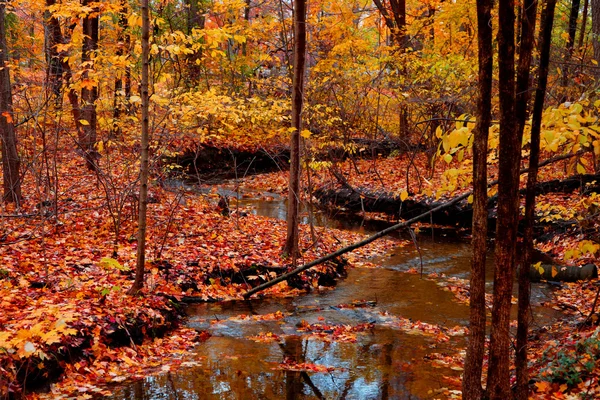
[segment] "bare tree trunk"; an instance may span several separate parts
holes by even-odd
[[[14,128],[13,116],[12,89],[9,67],[7,63],[8,50],[7,46],[5,24],[5,16],[6,2],[0,2],[0,133],[2,153],[3,183],[3,201],[13,203],[19,204],[21,199],[20,160],[17,150],[17,140]]]
[[[62,35],[59,22],[51,13],[48,9],[44,13],[44,37],[45,41],[44,46],[47,66],[46,79],[47,85],[52,88],[52,94],[56,99],[57,104],[60,106],[62,102],[61,96],[63,77],[63,65],[57,47],[58,44],[62,44]],[[46,8],[55,4],[56,0],[46,0]]]
[[[588,15],[589,5],[589,0],[585,0],[584,3],[580,33],[578,43],[578,49],[582,49],[587,26]]]
[[[94,149],[94,145],[96,141],[97,118],[95,102],[98,98],[98,88],[97,83],[89,81],[89,70],[93,69],[95,53],[98,47],[99,24],[98,11],[94,9],[83,18],[83,36],[82,53],[82,67],[84,71],[82,74],[82,81],[88,80],[87,84],[82,87],[81,92],[82,107],[81,112],[81,119],[85,121],[82,125],[82,134],[79,139],[80,145],[85,152],[87,164],[89,169],[95,169],[96,155]],[[93,2],[90,0],[83,0],[82,5],[89,6]]]
[[[188,35],[191,35],[194,29],[204,29],[205,23],[203,0],[185,0],[185,3],[188,9],[187,12],[187,31]],[[198,49],[194,53],[187,55],[188,73],[187,81],[188,79],[190,86],[195,86],[200,82],[201,76],[201,68],[199,62],[202,57],[202,50]]]
[[[518,211],[518,201],[519,167],[521,142],[518,137],[514,116],[515,110],[515,90],[514,35],[515,27],[514,0],[499,0],[499,19],[498,42],[500,124],[498,210],[496,240],[492,320],[487,389],[490,400],[510,399],[509,358],[510,345],[509,326],[513,276],[515,267]]]
[[[139,203],[136,268],[135,279],[133,285],[129,291],[129,294],[135,294],[143,288],[144,281],[147,215],[147,202],[149,169],[148,165],[149,155],[149,32],[150,28],[149,15],[149,0],[141,0],[142,27],[142,76],[141,87],[142,109],[141,144],[141,157],[140,180]]]
[[[572,5],[571,5],[568,29],[568,37],[566,45],[565,63],[562,69],[563,76],[562,77],[562,85],[565,91],[565,94],[562,99],[561,102],[567,101],[566,90],[568,86],[569,70],[569,64],[571,60],[574,50],[575,41],[577,26],[577,21],[579,13],[580,0],[572,0]]]
[[[592,16],[592,40],[594,52],[594,59],[600,63],[600,0],[591,0]]]
[[[516,99],[515,107],[517,136],[520,144],[522,141],[523,133],[528,114],[528,104],[530,99],[529,82],[531,63],[534,41],[537,7],[537,0],[524,0],[523,7],[521,25],[522,38],[519,50],[519,59],[517,72]],[[522,331],[521,336],[522,341],[521,345],[517,344],[516,369],[517,381],[521,391],[525,396],[523,400],[527,399],[528,384],[527,363],[527,345],[528,323],[518,325]],[[519,277],[526,280],[528,284],[522,285],[519,280],[519,307],[522,303],[527,305],[527,308],[518,308],[522,313],[521,317],[527,320],[529,308],[529,300],[530,294],[528,282],[529,264],[521,264]]]
[[[294,31],[295,35],[294,50],[293,82],[292,105],[292,127],[294,129],[291,135],[291,145],[289,183],[289,191],[287,215],[287,234],[285,246],[283,252],[292,257],[292,261],[294,265],[298,254],[298,244],[299,234],[298,230],[299,220],[300,172],[300,135],[302,128],[302,123],[301,118],[303,105],[304,83],[304,79],[306,56],[306,15],[307,5],[306,0],[296,0],[294,14]]]
[[[540,137],[541,122],[547,83],[553,22],[556,0],[548,0],[543,11],[539,42],[540,50],[540,58],[538,84],[536,89],[532,115],[531,142],[530,146],[529,169],[526,194],[525,225],[524,246],[525,250],[519,273],[519,292],[516,365],[517,383],[517,400],[524,400],[528,399],[529,377],[527,367],[527,341],[529,324],[530,298],[530,288],[529,267],[532,263],[533,245],[533,228],[535,205],[535,188],[537,181],[537,175],[539,163]]]
[[[487,205],[487,171],[488,135],[491,122],[491,106],[493,61],[491,13],[492,7],[492,0],[478,0],[477,5],[479,60],[479,92],[477,118],[473,148],[473,221],[472,226],[473,236],[472,240],[473,256],[471,267],[470,292],[470,322],[469,329],[470,333],[465,363],[465,368],[462,387],[464,400],[481,400],[483,390],[481,383],[484,352],[486,321],[485,294],[485,273],[487,242],[487,220],[488,216]]]
[[[406,0],[390,0],[391,16],[387,7],[383,4],[381,0],[372,0],[381,14],[392,36],[393,40],[400,49],[404,49],[406,46]]]

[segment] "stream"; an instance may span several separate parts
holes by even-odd
[[[456,355],[456,348],[465,348],[465,339],[463,335],[451,336],[449,341],[441,342],[428,335],[403,331],[388,322],[386,315],[449,327],[468,325],[468,307],[457,302],[451,293],[442,289],[435,281],[420,278],[418,274],[402,273],[411,268],[419,269],[422,261],[425,275],[434,272],[467,279],[470,268],[470,244],[452,237],[437,234],[417,236],[423,260],[413,245],[400,247],[376,260],[380,268],[353,268],[348,271],[348,276],[333,289],[317,291],[293,298],[198,304],[187,306],[188,326],[210,332],[211,337],[196,347],[192,365],[173,372],[151,376],[141,381],[126,383],[115,389],[114,399],[407,399],[429,399],[446,398],[450,384],[444,377],[460,377],[461,369],[430,361],[432,354]],[[344,325],[373,324],[373,329],[356,334],[356,342],[329,342],[316,338],[303,336],[297,329],[306,324]],[[269,201],[243,198],[240,203],[256,214],[276,218],[285,218],[285,202],[276,195],[269,195]],[[545,284],[536,284],[532,289],[534,327],[546,324],[556,316],[555,312],[538,305],[549,298],[549,290]],[[314,216],[317,225],[372,233],[380,227],[344,218],[330,218],[318,211]],[[278,369],[284,359],[332,367],[326,372],[302,372]],[[240,315],[263,315],[279,311],[285,314],[283,319],[271,321],[228,319]],[[282,336],[284,341],[258,342],[248,338],[267,332]],[[488,287],[491,291],[492,263],[488,263]],[[360,307],[339,306],[360,302]],[[308,222],[306,211],[303,222]]]

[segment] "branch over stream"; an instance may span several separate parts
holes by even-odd
[[[371,243],[376,240],[403,228],[407,227],[414,223],[435,212],[442,210],[468,198],[472,194],[471,190],[445,203],[439,205],[415,217],[389,227],[363,240],[343,248],[305,264],[287,273],[283,274],[272,280],[257,286],[247,291],[243,296],[246,300],[256,293],[262,291],[314,266],[318,265]],[[578,155],[579,153],[575,153],[551,158],[539,164],[540,167],[555,162]],[[488,187],[497,185],[498,179],[488,183]],[[520,174],[528,173],[528,168],[520,170]]]

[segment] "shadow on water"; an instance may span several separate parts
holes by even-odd
[[[434,280],[421,279],[419,275],[400,273],[411,268],[419,268],[421,261],[414,246],[403,246],[378,259],[379,268],[357,268],[349,270],[348,277],[333,290],[317,291],[294,298],[272,299],[191,305],[187,309],[189,327],[209,331],[212,336],[195,350],[196,366],[184,368],[173,373],[151,376],[142,381],[126,384],[117,388],[114,398],[135,399],[414,399],[443,398],[439,391],[450,385],[443,377],[459,377],[460,371],[437,365],[426,359],[433,353],[456,354],[455,347],[464,348],[464,337],[452,337],[446,342],[440,342],[429,336],[405,333],[389,322],[389,315],[450,327],[468,325],[468,306],[457,303],[451,293],[440,288]],[[470,267],[470,246],[466,243],[437,235],[437,239],[419,237],[425,272],[466,278]],[[297,328],[305,323],[335,325],[375,324],[372,330],[357,334],[355,342],[329,342],[301,336]],[[242,199],[240,204],[257,214],[275,218],[285,218],[285,202],[277,197],[272,201]],[[316,225],[373,232],[373,226],[352,222],[348,219],[336,220],[317,212]],[[281,370],[278,365],[287,360],[321,365],[334,368],[329,372],[304,372]],[[244,314],[263,315],[279,311],[286,315],[281,321],[261,321],[229,319]],[[249,338],[269,331],[283,338],[281,342],[257,342]],[[538,324],[544,324],[553,314],[536,306],[534,313]],[[540,285],[534,288],[534,304],[547,297]],[[364,300],[368,306],[349,308],[338,306]],[[492,263],[487,267],[491,275]]]

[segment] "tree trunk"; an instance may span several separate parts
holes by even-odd
[[[205,23],[203,0],[184,0],[187,7],[187,31],[188,35],[192,35],[194,29],[204,29]],[[188,66],[188,74],[187,79],[190,86],[195,86],[199,83],[201,76],[201,68],[199,62],[202,57],[202,50],[198,49],[186,57]]]
[[[479,400],[482,396],[482,389],[481,382],[484,351],[486,320],[485,295],[485,273],[487,242],[487,220],[488,216],[487,205],[487,157],[488,135],[491,122],[491,101],[493,62],[491,12],[492,8],[492,0],[477,0],[478,44],[479,71],[478,84],[479,92],[477,118],[473,148],[473,217],[472,228],[473,236],[472,240],[473,256],[471,267],[470,292],[470,322],[469,329],[470,333],[465,363],[465,368],[462,387],[464,400]]]
[[[94,63],[95,53],[98,47],[99,25],[98,10],[93,10],[83,18],[82,69],[83,67],[82,80],[84,84],[81,90],[82,109],[81,110],[81,119],[85,121],[82,125],[81,137],[79,139],[79,144],[85,153],[88,168],[94,170],[96,161],[96,155],[94,150],[94,146],[96,141],[96,131],[97,119],[95,102],[98,98],[98,89],[97,82],[92,81],[89,76],[89,71],[94,69]],[[92,0],[83,0],[82,6],[90,6]]]
[[[582,20],[578,42],[578,49],[582,49],[587,26],[588,15],[589,5],[589,0],[585,0],[584,3],[583,11],[582,16]]]
[[[525,0],[522,7],[521,31],[522,33],[519,51],[519,59],[517,73],[516,96],[515,112],[517,135],[520,144],[522,141],[523,133],[528,114],[528,105],[530,97],[529,84],[530,70],[534,41],[537,7],[537,0]],[[520,390],[525,394],[525,400],[527,397],[527,375],[527,347],[526,343],[528,328],[528,324],[520,324],[525,339],[525,343],[518,347],[516,364],[517,372],[517,379],[521,384]],[[529,305],[529,298],[530,296],[529,285],[528,267],[531,262],[531,257],[527,264],[522,264],[519,285],[519,306],[521,303]],[[528,316],[529,307],[522,310],[522,317],[526,320]],[[539,162],[539,152],[535,164],[536,169]],[[530,189],[535,193],[535,185]],[[532,220],[531,230],[533,228],[533,217]]]
[[[525,214],[524,255],[520,268],[518,281],[519,287],[516,369],[517,381],[517,400],[524,400],[528,398],[529,377],[527,367],[527,342],[530,313],[530,284],[529,267],[532,263],[533,247],[533,229],[535,205],[535,198],[539,160],[541,122],[547,82],[554,15],[556,0],[548,0],[543,11],[539,42],[540,50],[540,58],[538,80],[533,107],[528,180],[527,184]]]
[[[600,0],[591,0],[592,16],[592,40],[594,52],[594,59],[600,63]]]
[[[390,32],[394,42],[400,49],[404,49],[406,46],[406,0],[390,0],[391,15],[386,6],[379,0],[372,0],[381,14]]]
[[[44,11],[44,44],[45,56],[47,65],[46,78],[47,85],[52,88],[52,94],[56,99],[57,105],[61,105],[62,101],[61,97],[63,77],[63,64],[57,48],[57,44],[62,44],[62,34],[59,21],[53,16],[49,10]],[[46,0],[46,8],[56,4],[56,0]]]
[[[0,133],[2,153],[3,183],[3,201],[19,205],[21,198],[20,161],[17,150],[17,140],[14,128],[13,115],[12,90],[10,74],[7,57],[8,53],[5,25],[5,16],[6,2],[0,2]]]
[[[149,170],[148,166],[149,154],[149,33],[150,29],[149,14],[149,0],[142,0],[141,4],[142,24],[142,73],[141,88],[142,110],[141,141],[141,159],[140,178],[139,201],[136,270],[134,283],[129,292],[131,294],[135,294],[143,288],[144,280],[147,217],[147,206],[148,178]]]
[[[302,123],[301,118],[303,105],[304,83],[304,79],[306,55],[306,9],[307,4],[306,0],[296,0],[294,14],[294,35],[295,39],[294,46],[293,85],[292,102],[292,124],[293,132],[291,133],[290,158],[289,189],[287,216],[287,234],[285,246],[283,250],[284,254],[290,255],[294,265],[298,252],[298,244],[299,234],[298,230],[299,220],[300,172],[300,135],[302,128]]]
[[[562,99],[561,102],[567,101],[566,90],[567,86],[568,88],[569,68],[569,64],[571,60],[574,50],[575,41],[577,26],[577,21],[579,13],[580,4],[580,0],[572,0],[572,5],[571,5],[568,29],[568,37],[566,45],[566,53],[564,58],[565,62],[562,69],[563,76],[562,77],[562,85],[565,91],[565,94]]]
[[[518,216],[518,192],[521,143],[518,137],[515,121],[515,92],[514,33],[515,27],[514,0],[499,0],[499,18],[498,41],[500,125],[499,161],[498,210],[496,241],[492,320],[487,390],[491,400],[510,399],[509,359],[510,341],[509,330],[512,284],[515,265]]]

